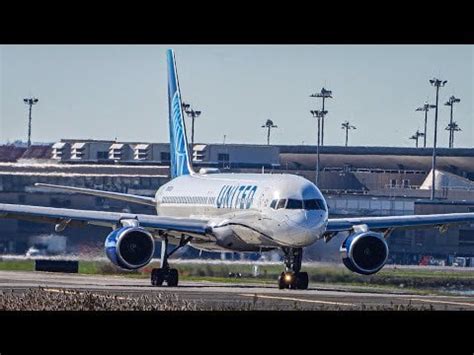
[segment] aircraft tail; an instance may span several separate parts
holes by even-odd
[[[177,73],[175,55],[173,50],[169,49],[167,52],[168,72],[168,93],[169,115],[170,152],[170,161],[171,159],[170,171],[171,179],[182,175],[189,175],[194,173],[192,167],[186,133],[181,96],[178,77]]]

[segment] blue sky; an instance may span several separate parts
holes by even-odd
[[[228,46],[92,45],[64,45],[60,46],[24,45],[18,46],[0,46],[0,143],[27,138],[27,108],[21,100],[29,95],[37,96],[40,100],[33,110],[33,142],[53,142],[63,138],[117,139],[123,141],[168,142],[166,64],[166,48],[175,48],[183,99],[203,112],[196,122],[196,142],[222,142],[224,134],[228,143],[266,143],[266,132],[260,127],[269,117],[280,127],[272,131],[272,144],[316,144],[316,123],[308,111],[320,108],[320,101],[308,96],[324,87],[332,89],[334,98],[327,103],[328,114],[326,124],[325,145],[343,145],[345,132],[339,127],[346,119],[358,128],[350,136],[350,145],[413,146],[414,142],[408,139],[417,129],[423,130],[423,113],[414,111],[427,100],[434,102],[435,89],[428,82],[434,75],[449,81],[440,92],[441,104],[452,94],[462,99],[455,109],[455,119],[463,130],[454,137],[456,147],[474,147],[474,102],[474,46],[382,45]],[[448,132],[444,130],[449,120],[449,107],[440,105],[438,145],[447,146]],[[429,117],[428,145],[432,143],[434,110]]]

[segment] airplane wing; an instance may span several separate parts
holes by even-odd
[[[210,233],[212,229],[208,225],[206,220],[186,218],[178,218],[150,215],[84,210],[56,208],[24,205],[6,204],[0,204],[0,218],[7,218],[18,219],[36,222],[52,223],[58,225],[82,226],[89,225],[94,225],[115,228],[120,226],[122,220],[129,219],[133,219],[138,220],[141,227],[153,231],[162,231],[178,233],[184,233],[199,237],[200,236],[205,239],[209,239],[206,235]]]
[[[402,216],[372,217],[342,218],[329,219],[326,231],[326,233],[333,233],[352,230],[355,225],[367,225],[369,229],[377,230],[378,229],[384,230],[388,229],[405,228],[436,227],[447,227],[451,225],[474,223],[474,213],[453,213],[451,214],[414,215]]]
[[[60,190],[96,196],[118,200],[134,203],[152,206],[156,206],[156,201],[154,198],[150,197],[136,195],[121,193],[106,191],[85,188],[81,188],[69,186],[57,185],[42,183],[35,183],[35,186],[39,187],[43,187]]]

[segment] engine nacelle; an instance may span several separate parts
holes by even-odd
[[[133,270],[140,268],[148,264],[151,260],[154,254],[154,240],[152,234],[143,228],[126,226],[115,230],[108,235],[105,241],[105,252],[110,261],[114,264],[124,269]]]
[[[342,244],[340,250],[342,256],[342,260],[345,266],[350,270],[357,273],[367,275],[373,274],[379,271],[386,263],[388,256],[389,250],[383,234],[369,231],[351,234],[347,237]]]

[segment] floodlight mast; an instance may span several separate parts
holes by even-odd
[[[273,121],[269,119],[268,118],[264,125],[261,126],[261,128],[266,128],[267,130],[267,145],[270,145],[270,141],[271,129],[274,128],[278,128],[278,126],[276,125],[274,125]]]
[[[316,170],[316,174],[315,183],[317,186],[319,182],[320,160],[320,153],[321,123],[321,119],[324,118],[324,117],[327,112],[328,111],[311,110],[310,113],[314,116],[312,117],[317,118],[317,149]]]
[[[434,79],[429,80],[430,84],[436,88],[436,97],[435,114],[434,137],[433,149],[432,158],[432,179],[431,194],[430,199],[433,200],[435,199],[435,192],[436,158],[437,136],[438,113],[439,103],[439,91],[440,87],[444,87],[448,80],[441,80],[437,78],[432,78]]]
[[[194,130],[195,118],[199,117],[201,115],[201,111],[199,111],[192,109],[190,104],[183,102],[182,105],[184,110],[188,117],[190,117],[192,121],[191,122],[191,145],[193,149],[194,147]]]
[[[449,124],[448,125],[445,129],[449,131],[450,131],[451,135],[452,133],[451,140],[451,144],[450,148],[453,148],[454,146],[454,132],[462,131],[462,130],[457,123],[458,122],[453,122]]]
[[[418,142],[419,141],[419,137],[423,137],[425,136],[424,133],[418,131],[420,130],[417,130],[414,135],[409,138],[410,139],[412,139],[416,141],[416,148],[418,148],[419,147]]]
[[[345,147],[349,146],[348,145],[349,130],[354,129],[356,129],[356,127],[352,125],[351,126],[349,121],[346,121],[342,123],[341,126],[342,129],[345,129]]]
[[[424,148],[426,148],[427,140],[426,142],[427,136],[427,122],[428,110],[429,112],[430,108],[434,108],[437,106],[433,105],[432,105],[427,102],[424,102],[426,103],[422,106],[417,108],[416,111],[423,111],[425,112],[424,125],[424,144]]]
[[[186,103],[183,101],[182,104],[183,109],[185,112],[189,110],[190,106],[190,104]]]
[[[329,98],[333,98],[332,95],[332,91],[328,90],[323,87],[320,92],[321,93],[316,93],[309,96],[312,97],[322,98],[322,107],[320,112],[324,113],[323,114],[321,122],[321,146],[324,146],[324,120],[325,116],[328,112],[329,111],[325,111],[325,99]]]
[[[461,101],[460,99],[455,97],[456,96],[451,96],[448,100],[444,105],[449,106],[450,106],[450,122],[447,129],[449,132],[449,148],[453,148],[454,132],[455,132],[454,128],[460,128],[456,125],[455,127],[453,124],[453,108],[455,103],[459,103]]]
[[[31,98],[24,98],[23,100],[25,104],[29,106],[28,128],[28,141],[27,146],[30,147],[31,145],[31,139],[32,119],[32,106],[38,103],[39,100],[38,99],[34,97],[29,97]]]

